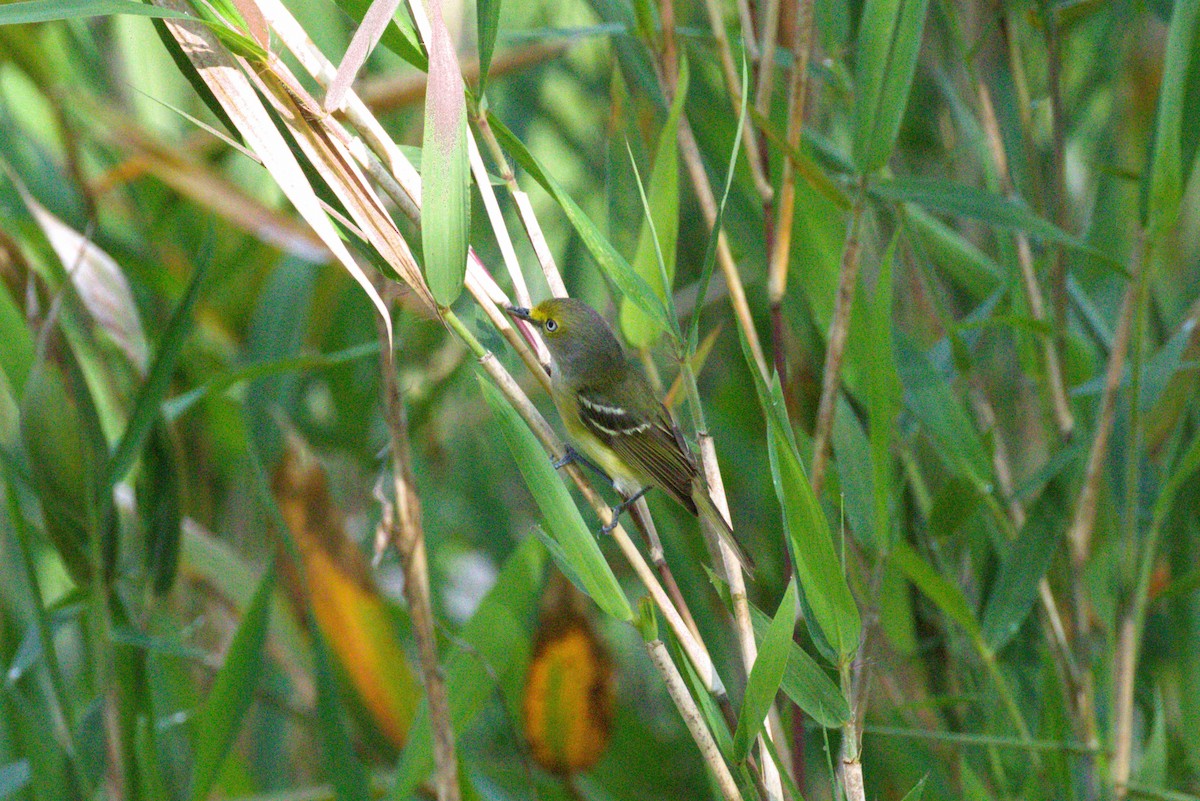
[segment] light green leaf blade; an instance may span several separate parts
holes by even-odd
[[[858,648],[861,620],[857,606],[847,584],[842,565],[834,545],[825,515],[813,491],[790,433],[790,426],[783,411],[777,376],[773,376],[772,397],[764,401],[768,427],[768,448],[774,487],[783,512],[784,527],[788,534],[793,560],[805,601],[812,612],[811,625],[815,623],[840,659],[849,657]]]
[[[479,97],[483,96],[498,31],[502,0],[477,0],[476,4],[477,12],[477,36],[479,59],[479,83],[477,93]]]
[[[273,567],[264,575],[227,652],[225,660],[200,713],[195,744],[196,754],[190,797],[194,801],[207,797],[238,734],[259,682],[275,581]]]
[[[27,1],[0,5],[0,25],[24,24],[122,14],[151,17],[189,19],[189,15],[176,11],[145,4],[136,0],[27,0]]]
[[[649,219],[643,221],[632,265],[669,309],[676,264],[676,247],[679,229],[678,147],[677,136],[689,84],[688,61],[682,58],[679,80],[674,98],[658,141],[648,191]],[[645,348],[653,344],[664,331],[659,322],[639,309],[627,296],[621,302],[619,321],[626,340],[634,348]],[[658,247],[653,241],[657,233]]]
[[[895,542],[888,558],[909,580],[921,592],[952,620],[960,625],[974,641],[980,641],[982,637],[980,626],[975,614],[960,589],[945,578],[919,556],[906,541]]]
[[[542,514],[545,528],[561,547],[571,569],[584,585],[589,596],[607,613],[625,622],[632,621],[632,611],[626,598],[591,532],[540,444],[501,393],[481,377],[480,384],[488,404],[518,467]]]
[[[441,16],[439,3],[431,3],[430,9],[431,38],[429,76],[426,97],[421,172],[421,232],[426,281],[436,301],[443,306],[450,306],[461,292],[466,270],[470,217],[470,181],[467,122],[463,82],[454,47]]]
[[[860,20],[856,59],[853,150],[855,161],[861,174],[869,174],[886,164],[893,148],[906,107],[919,52],[926,13],[927,0],[866,0]]]
[[[1148,182],[1145,223],[1151,236],[1157,236],[1172,226],[1178,214],[1185,178],[1185,171],[1192,165],[1183,163],[1184,110],[1189,73],[1200,56],[1200,0],[1175,0],[1168,32],[1162,79],[1158,102],[1153,151],[1147,176]],[[1196,123],[1193,118],[1188,124],[1194,127]]]
[[[797,606],[797,591],[795,580],[789,582],[776,614],[764,636],[748,680],[744,700],[733,741],[733,759],[739,762],[746,760],[751,745],[761,730],[766,716],[780,687],[788,663]]]
[[[578,205],[538,162],[515,135],[493,114],[488,114],[489,123],[502,146],[558,203],[605,275],[620,291],[652,319],[660,322],[663,329],[669,328],[670,320],[666,307],[648,284],[619,253]]]

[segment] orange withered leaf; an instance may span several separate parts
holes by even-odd
[[[600,759],[609,741],[613,710],[613,675],[611,659],[583,610],[582,594],[559,574],[554,573],[547,587],[539,620],[539,631],[527,674],[523,702],[523,726],[535,760],[549,772],[566,775],[588,769]]]

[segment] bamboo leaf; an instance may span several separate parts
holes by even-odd
[[[402,17],[393,15],[389,26],[383,32],[381,43],[390,50],[420,71],[424,72],[428,71],[428,59],[422,47],[418,36],[410,22]],[[338,6],[344,9],[357,21],[362,22],[373,0],[340,0]]]
[[[945,578],[919,556],[907,542],[899,541],[894,544],[889,556],[890,561],[908,578],[910,582],[952,620],[960,625],[974,641],[980,641],[982,637],[981,629],[977,618],[960,589]]]
[[[809,482],[795,445],[783,406],[777,376],[773,376],[769,396],[760,398],[767,421],[769,454],[774,488],[783,512],[783,518],[803,599],[813,616],[806,618],[811,626],[816,626],[839,658],[846,658],[857,650],[861,624],[858,608],[851,594],[824,514]],[[753,361],[748,361],[752,372],[758,374]]]
[[[539,163],[512,132],[507,129],[499,119],[489,112],[488,120],[502,146],[558,203],[605,275],[619,290],[652,319],[659,321],[663,329],[669,328],[669,315],[664,305],[648,284],[619,253],[578,205]]]
[[[479,60],[479,80],[477,95],[483,97],[499,28],[499,22],[502,0],[476,0],[477,18],[477,37]]]
[[[158,8],[133,0],[27,0],[23,2],[17,2],[0,5],[0,26],[35,23],[121,14],[161,18],[195,19],[189,15],[175,10]]]
[[[229,648],[222,666],[200,713],[195,743],[196,758],[193,770],[190,798],[194,801],[207,797],[236,738],[259,682],[275,581],[274,569],[269,569],[262,579]]]
[[[198,26],[183,25],[168,19],[164,23],[249,148],[255,152],[287,198],[314,230],[340,263],[364,290],[383,320],[391,341],[391,318],[380,296],[348,250],[288,145],[248,79],[236,61],[212,34]],[[174,7],[180,0],[156,0],[160,6]],[[419,295],[423,285],[412,285]]]
[[[1002,558],[999,574],[990,591],[982,616],[982,635],[989,648],[994,652],[1001,650],[1017,632],[1036,601],[1039,583],[1048,571],[1061,539],[1061,533],[1066,522],[1062,514],[1066,504],[1060,495],[1049,487],[1039,499],[1018,536],[1009,546]]]
[[[754,740],[762,729],[767,714],[780,687],[789,658],[797,605],[797,593],[795,580],[789,582],[776,614],[764,636],[748,680],[744,699],[733,741],[733,759],[738,762],[744,761]]]
[[[907,104],[919,53],[928,0],[867,0],[861,13],[856,58],[853,152],[860,174],[869,174],[884,166],[891,154]]]
[[[1162,80],[1158,101],[1154,145],[1147,177],[1146,203],[1144,213],[1144,222],[1152,238],[1160,235],[1172,226],[1178,215],[1186,173],[1192,165],[1183,161],[1184,111],[1189,73],[1200,58],[1200,0],[1175,0],[1167,33]],[[1193,117],[1187,127],[1196,128]],[[1194,130],[1187,135],[1194,137]]]
[[[321,634],[317,633],[313,638],[314,668],[317,690],[317,729],[321,740],[326,775],[334,786],[336,797],[342,801],[359,801],[370,797],[365,766],[356,754],[347,729],[335,675],[329,652]]]
[[[440,0],[432,0],[429,4],[431,31],[429,76],[426,97],[421,172],[421,231],[426,280],[435,299],[442,306],[450,306],[461,292],[465,275],[470,223],[470,176],[468,156],[468,138],[464,86],[453,43],[442,19]]]
[[[678,146],[677,136],[687,94],[689,77],[686,59],[681,59],[679,80],[667,118],[659,137],[649,184],[647,217],[642,224],[632,266],[670,310],[676,264],[676,248],[679,230]],[[653,344],[663,332],[660,322],[643,313],[628,297],[623,297],[620,309],[620,326],[627,342],[635,348],[645,348]]]
[[[798,644],[793,641],[789,650],[789,657],[780,687],[791,700],[817,723],[827,728],[841,727],[849,718],[849,707],[843,694],[813,657]],[[752,604],[750,608],[753,626],[757,636],[763,636],[772,619]],[[724,597],[727,587],[721,585]]]
[[[488,382],[480,378],[480,384],[488,404],[515,461],[542,514],[544,526],[561,547],[571,569],[584,585],[589,596],[608,614],[627,622],[632,620],[632,610],[611,569],[605,560],[594,535],[588,528],[570,495],[539,443],[503,395]]]

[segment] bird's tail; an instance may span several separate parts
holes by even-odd
[[[755,566],[753,560],[741,547],[735,538],[731,526],[713,501],[705,485],[700,481],[696,481],[693,488],[692,498],[697,510],[697,515],[709,538],[714,534],[730,548],[743,571],[748,574],[753,574]]]

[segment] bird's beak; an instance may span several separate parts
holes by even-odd
[[[526,321],[536,323],[530,315],[530,309],[521,307],[513,307],[506,307],[506,311],[513,316]]]

